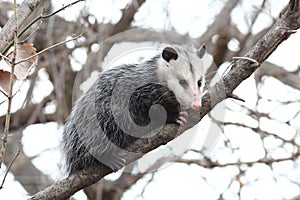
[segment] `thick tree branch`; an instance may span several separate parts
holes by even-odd
[[[127,149],[128,151],[137,152],[148,152],[158,147],[167,143],[179,135],[185,130],[191,127],[201,120],[207,113],[211,111],[214,106],[228,97],[240,83],[251,75],[259,66],[248,60],[237,60],[232,63],[232,69],[211,89],[209,94],[206,94],[203,98],[203,106],[200,113],[191,113],[188,126],[184,127],[180,127],[173,124],[165,126],[155,137],[145,140],[139,140]],[[245,56],[246,57],[256,60],[260,63],[264,62],[273,51],[297,29],[300,27],[300,0],[291,0],[288,9],[282,17],[278,19],[271,29],[265,34]],[[90,168],[77,174],[57,182],[48,188],[31,197],[30,199],[63,199],[73,194],[77,191],[90,185],[112,172],[109,168],[99,165],[99,166]],[[142,153],[140,154],[135,154],[127,158],[127,164],[141,157]]]
[[[38,6],[40,4],[40,0],[26,0],[21,4],[19,5],[17,11],[16,16],[17,14],[18,23],[16,23],[15,17],[11,17],[7,22],[3,28],[0,33],[0,52],[2,52],[2,51],[8,44],[10,42],[13,40],[14,33],[15,32],[11,30],[15,30],[17,29],[19,30],[23,23]]]

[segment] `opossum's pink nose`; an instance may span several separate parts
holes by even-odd
[[[200,102],[198,103],[196,102],[192,102],[192,109],[195,110],[200,110],[201,107],[201,103]]]
[[[199,95],[197,94],[193,94],[193,97],[191,106],[193,110],[199,110],[201,107],[201,103],[199,97]]]

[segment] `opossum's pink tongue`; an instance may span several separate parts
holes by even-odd
[[[198,94],[194,94],[193,97],[192,101],[191,106],[193,110],[199,110],[201,107],[201,103],[199,97],[199,95]]]

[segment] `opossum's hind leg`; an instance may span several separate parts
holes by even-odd
[[[104,164],[110,168],[114,171],[117,171],[125,166],[126,162],[127,161],[118,154],[119,153],[112,151],[114,152],[105,152],[101,158],[100,162]]]

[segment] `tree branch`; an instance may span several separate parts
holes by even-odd
[[[14,36],[14,32],[11,30],[19,30],[22,25],[27,18],[29,17],[32,12],[32,11],[36,9],[40,3],[40,0],[25,0],[22,4],[18,6],[17,12],[16,15],[17,17],[12,16],[7,22],[0,32],[0,52],[12,41]],[[16,23],[16,17],[18,19],[18,23]]]
[[[176,160],[177,163],[184,163],[189,165],[191,164],[195,164],[205,168],[225,167],[230,166],[234,166],[239,165],[237,166],[244,165],[252,165],[258,163],[271,164],[277,162],[281,162],[285,161],[294,160],[298,159],[300,155],[300,152],[298,152],[288,157],[280,158],[269,158],[271,159],[263,158],[256,161],[241,161],[229,163],[222,164],[220,163],[211,161],[210,159],[198,160],[180,159]]]
[[[6,117],[4,129],[4,133],[3,134],[1,147],[0,154],[0,170],[2,165],[2,164],[6,150],[8,140],[8,136],[10,124],[11,114],[11,110],[13,95],[12,96],[13,91],[14,77],[14,72],[16,64],[16,55],[17,51],[15,50],[13,53],[13,56],[11,64],[11,69],[9,85],[8,96],[7,95],[8,103]],[[14,48],[16,49],[18,40],[17,36],[18,32],[18,27],[12,31],[14,34]],[[14,4],[15,8],[14,9],[15,11],[14,18],[17,26],[18,22],[17,7],[16,1],[14,1]],[[3,185],[4,183],[4,182],[5,178],[3,181]]]
[[[255,72],[255,78],[259,81],[261,80],[263,76],[271,76],[277,79],[283,83],[287,85],[296,89],[300,90],[300,77],[296,74],[294,74],[291,72],[286,71],[285,69],[274,64],[269,62],[265,62],[261,68]]]
[[[155,137],[146,139],[141,139],[137,141],[126,150],[133,152],[148,152],[158,147],[167,143],[201,120],[215,105],[227,98],[240,83],[251,75],[260,65],[253,65],[253,63],[248,60],[237,60],[233,62],[233,66],[229,72],[203,97],[203,106],[200,113],[195,112],[190,114],[189,123],[186,127],[180,127],[174,124],[166,125]],[[264,62],[273,51],[285,40],[292,34],[292,32],[300,27],[300,0],[290,0],[288,9],[282,17],[278,19],[271,29],[266,33],[244,57],[248,57],[257,61],[260,63]],[[59,181],[42,191],[29,198],[32,200],[41,199],[63,199],[73,194],[77,191],[90,185],[112,172],[109,168],[101,165],[78,172],[76,175],[69,176],[65,179]],[[133,155],[127,158],[127,164],[141,157],[143,153]],[[225,90],[225,94],[221,93]]]
[[[10,171],[11,168],[16,159],[20,154],[20,146],[19,144],[19,148],[17,152],[8,166],[6,172],[5,172],[3,180],[0,186],[0,189],[2,189],[7,176]]]
[[[39,110],[53,99],[53,95],[52,93],[46,97],[40,102],[36,104],[32,104],[25,107],[11,114],[11,118],[10,131],[21,128],[29,124],[39,123],[43,123],[56,120],[55,119],[54,114],[41,114],[40,112],[38,116],[36,112],[37,108]],[[0,124],[4,124],[5,122],[5,115],[0,117]],[[42,119],[39,119],[39,116],[42,116]],[[0,125],[0,129],[4,127]]]

